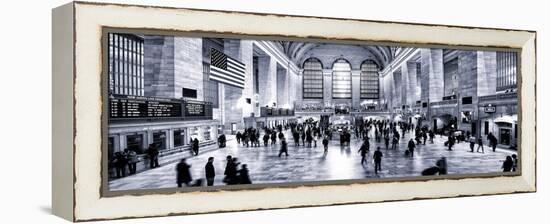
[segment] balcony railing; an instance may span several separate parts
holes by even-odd
[[[290,109],[276,108],[260,107],[260,116],[263,117],[267,117],[286,116],[294,116],[294,110]]]
[[[457,99],[453,99],[451,100],[447,100],[436,102],[432,102],[431,101],[430,106],[443,106],[457,104],[458,102],[458,100]]]
[[[479,99],[480,103],[482,101],[494,101],[510,99],[517,99],[517,92],[513,92],[509,93],[506,93],[493,95],[485,96],[480,96]]]

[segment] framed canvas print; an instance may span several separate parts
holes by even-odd
[[[249,13],[128,5],[73,2],[53,10],[53,208],[55,214],[72,221],[81,221],[283,208],[530,192],[536,191],[536,162],[535,56],[536,31],[386,22],[346,19]]]

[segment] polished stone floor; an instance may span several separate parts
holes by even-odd
[[[437,160],[443,156],[447,158],[448,174],[462,174],[500,172],[502,163],[506,156],[515,152],[497,147],[497,152],[493,152],[485,145],[485,153],[470,153],[468,143],[456,144],[453,151],[448,151],[444,145],[445,137],[436,136],[434,144],[418,145],[413,158],[403,155],[407,143],[412,132],[401,139],[397,150],[386,150],[384,145],[371,140],[371,150],[368,156],[368,164],[361,165],[361,156],[357,151],[361,143],[358,139],[352,139],[350,146],[340,146],[339,141],[333,140],[329,145],[328,153],[324,155],[320,140],[316,148],[308,148],[303,146],[295,147],[292,139],[288,133],[286,134],[289,148],[289,156],[278,157],[280,144],[264,147],[245,147],[237,144],[235,140],[228,141],[226,148],[210,150],[197,156],[192,156],[187,152],[181,153],[180,157],[188,157],[187,162],[191,165],[193,179],[204,178],[204,167],[208,157],[215,157],[214,163],[216,172],[215,185],[223,185],[222,179],[225,166],[225,156],[230,155],[238,158],[242,165],[247,163],[252,183],[281,183],[290,182],[336,180],[394,177],[420,176],[421,171],[434,165]],[[157,168],[123,178],[111,180],[108,185],[111,191],[123,190],[168,188],[177,187],[176,182],[175,163],[169,163]],[[382,171],[375,175],[372,157],[374,149],[379,145],[384,155],[382,162]]]

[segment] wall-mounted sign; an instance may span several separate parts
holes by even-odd
[[[164,99],[147,97],[125,96],[115,96],[110,98],[110,118],[148,118],[171,117],[181,117],[181,101],[174,100],[168,99]]]
[[[185,104],[184,113],[186,117],[205,116],[205,106],[204,102],[192,102],[186,101]]]
[[[495,113],[496,111],[496,106],[495,106],[491,104],[487,104],[489,105],[485,105],[484,110],[485,113]]]

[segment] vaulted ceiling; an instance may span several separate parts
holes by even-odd
[[[320,46],[327,45],[339,45],[337,44],[328,43],[310,42],[305,42],[283,41],[276,41],[278,46],[289,58],[291,60],[299,66],[301,66],[301,64],[305,59],[309,52]],[[394,58],[400,49],[399,47],[382,46],[374,45],[353,45],[355,46],[363,48],[369,52],[373,57],[378,64],[382,69],[388,65]],[[345,55],[346,51],[341,54]]]

